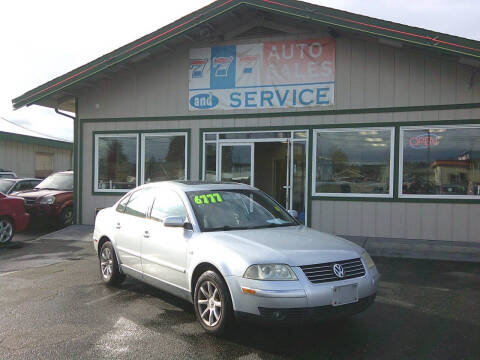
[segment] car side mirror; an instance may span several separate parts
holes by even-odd
[[[165,227],[184,227],[185,221],[186,220],[182,217],[178,216],[172,216],[164,218],[163,222]]]
[[[288,210],[288,213],[293,217],[296,219],[298,218],[298,212],[295,210]]]

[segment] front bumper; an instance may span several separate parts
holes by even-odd
[[[310,323],[322,321],[354,315],[362,312],[368,308],[373,303],[376,296],[376,292],[375,294],[358,300],[359,301],[341,306],[334,306],[330,305],[314,307],[298,308],[259,308],[259,315],[237,311],[235,313],[236,319],[243,321],[251,321],[272,324],[286,323],[290,324],[301,323]]]
[[[227,276],[226,278],[232,297],[233,307],[238,318],[252,317],[267,320],[302,320],[307,319],[318,320],[341,315],[347,316],[365,310],[373,301],[377,292],[380,275],[375,267],[368,269],[362,277],[317,284],[311,283],[299,267],[292,267],[299,281],[258,281],[235,276]],[[349,304],[333,306],[334,296],[333,292],[335,287],[356,284],[358,301]],[[243,292],[242,288],[254,290],[255,294]]]
[[[20,232],[24,230],[27,226],[29,222],[30,215],[27,213],[23,213],[25,214],[22,214],[15,216],[15,230],[16,232]]]
[[[61,207],[60,204],[34,204],[32,205],[25,205],[25,209],[31,216],[31,217],[36,219],[39,218],[51,217],[55,217],[59,216],[61,211]]]

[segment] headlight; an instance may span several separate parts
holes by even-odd
[[[368,269],[369,269],[375,266],[374,262],[370,256],[366,251],[364,251],[361,256],[361,257],[363,260]]]
[[[55,196],[54,196],[50,195],[52,196],[46,196],[42,198],[41,197],[40,204],[45,204],[49,205],[54,203],[55,201]]]
[[[244,274],[244,278],[252,279],[257,280],[261,280],[280,281],[285,280],[287,281],[298,280],[295,274],[291,268],[287,265],[281,264],[264,264],[260,265],[253,265],[248,268]]]

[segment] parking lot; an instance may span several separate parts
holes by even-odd
[[[58,240],[35,241],[36,233],[32,233],[16,238],[17,248],[0,250],[0,359],[59,359],[69,358],[88,359],[111,358],[224,358],[259,359],[282,358],[349,359],[479,359],[480,353],[480,264],[384,258],[374,258],[383,277],[375,304],[364,313],[349,319],[293,328],[260,327],[248,324],[238,324],[234,331],[224,338],[216,338],[205,334],[195,319],[192,305],[132,279],[127,279],[119,288],[106,288],[100,280],[97,260],[90,242]]]

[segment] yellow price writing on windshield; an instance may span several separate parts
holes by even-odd
[[[212,193],[208,194],[196,195],[194,198],[194,202],[197,204],[205,204],[221,202],[223,201],[219,193]]]

